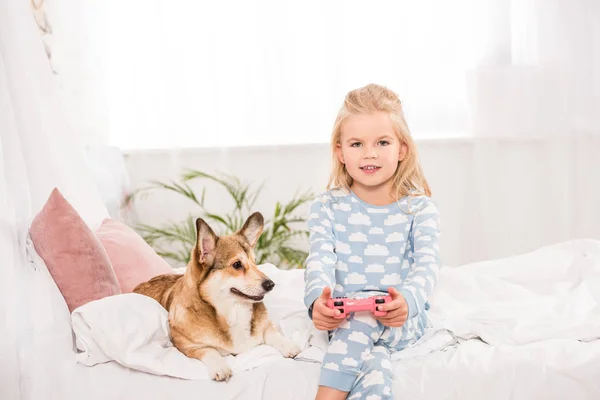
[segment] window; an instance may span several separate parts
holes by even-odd
[[[146,0],[142,1],[112,2],[109,14],[107,76],[111,143],[126,149],[138,148],[207,147],[298,144],[328,142],[335,116],[348,90],[373,82],[385,85],[398,93],[404,104],[409,125],[415,137],[463,135],[468,129],[465,72],[479,61],[483,37],[477,34],[476,0],[434,1],[224,1],[204,2],[176,0]]]

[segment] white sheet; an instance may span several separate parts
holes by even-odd
[[[474,339],[439,349],[444,343],[436,341],[443,329],[432,330],[432,337],[413,349],[413,354],[394,362],[396,380],[394,384],[395,399],[530,399],[534,398],[555,399],[569,398],[586,399],[600,398],[600,383],[596,380],[600,365],[600,340],[593,340],[600,332],[597,325],[600,290],[600,242],[583,240],[547,247],[523,256],[474,264],[452,269],[442,269],[439,285],[432,300],[432,314],[464,338],[480,336],[490,344]],[[265,301],[272,319],[279,321],[286,334],[294,340],[312,344],[299,357],[313,362],[293,360],[275,360],[235,376],[226,384],[203,380],[186,381],[133,371],[111,363],[84,369],[79,365],[74,379],[83,385],[96,387],[105,398],[175,398],[201,392],[204,398],[283,399],[314,399],[319,372],[323,333],[311,328],[302,304],[302,271],[281,271],[269,265],[261,267],[278,285]],[[109,381],[117,386],[110,389],[99,383]],[[83,390],[78,383],[73,390]]]
[[[209,379],[206,368],[201,361],[187,357],[175,348],[169,338],[168,312],[157,302],[147,296],[131,293],[108,297],[88,303],[74,310],[72,314],[72,324],[78,352],[77,361],[87,366],[93,366],[111,361],[115,361],[126,367],[148,373],[187,379]],[[285,335],[295,341],[304,350],[296,359],[312,362],[321,362],[328,344],[326,333],[315,329],[307,314],[301,301],[293,304],[285,304],[289,298],[278,298],[276,293],[277,304],[282,307],[283,314],[277,311],[272,303],[269,307],[274,316],[279,322]],[[282,360],[283,356],[274,347],[263,345],[236,356],[227,356],[226,359],[235,374]],[[402,352],[396,353],[394,359],[407,359],[429,353],[444,347],[455,340],[446,330],[432,330],[414,346]],[[277,269],[271,265],[266,265],[261,268],[271,275],[277,275]],[[294,287],[301,282],[286,282]],[[295,309],[294,305],[298,305],[296,312],[290,313]]]

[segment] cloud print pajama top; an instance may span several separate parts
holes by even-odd
[[[365,203],[352,192],[334,189],[317,196],[311,207],[308,219],[310,252],[306,262],[305,283],[305,305],[310,308],[325,287],[332,287],[334,297],[367,297],[387,293],[388,287],[394,287],[405,297],[408,307],[408,321],[400,328],[385,327],[368,312],[354,314],[331,334],[330,344],[324,359],[319,384],[350,392],[348,398],[376,400],[392,398],[391,390],[392,376],[390,352],[401,350],[420,338],[428,325],[427,300],[435,286],[440,265],[439,249],[438,209],[427,196],[405,197],[390,205],[376,206]]]

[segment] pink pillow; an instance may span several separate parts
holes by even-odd
[[[30,229],[30,235],[36,251],[44,261],[52,277],[66,301],[68,307],[71,312],[78,307],[94,300],[121,293],[116,276],[112,268],[107,254],[102,245],[76,211],[55,187],[43,208],[36,216],[32,222]]]
[[[165,274],[174,273],[173,269],[145,242],[141,236],[128,226],[118,221],[110,219],[105,219],[102,224],[95,232],[108,254],[120,285],[122,293],[130,293],[138,284],[146,281],[158,275]]]

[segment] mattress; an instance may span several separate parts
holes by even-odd
[[[410,360],[395,363],[394,399],[455,399],[459,400],[502,399],[600,399],[600,381],[596,378],[600,367],[600,341],[585,343],[568,340],[553,340],[521,346],[491,346],[473,339],[448,349]],[[180,399],[184,398],[224,400],[229,399],[273,399],[290,400],[313,399],[316,393],[320,367],[318,363],[303,362],[286,359],[235,376],[228,382],[216,382],[205,380],[188,380],[152,375],[125,368],[113,362],[92,367],[77,364],[71,379],[72,385],[69,389],[69,399]]]

